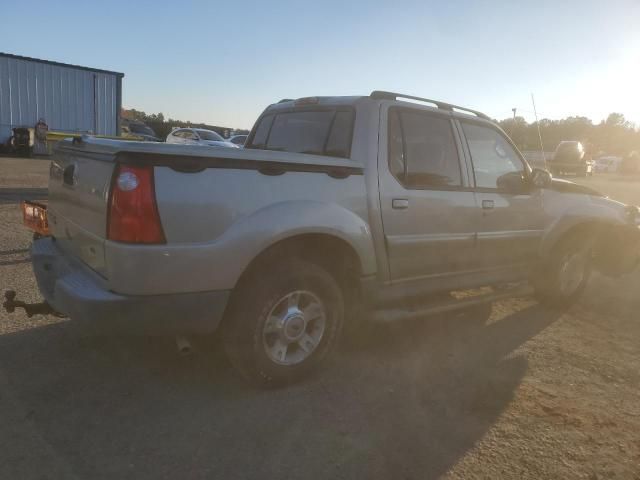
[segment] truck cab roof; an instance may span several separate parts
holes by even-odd
[[[269,106],[264,113],[308,106],[355,106],[360,103],[369,103],[367,102],[380,103],[383,101],[396,101],[399,103],[416,104],[417,103],[427,107],[432,107],[435,111],[448,112],[453,115],[462,118],[476,117],[476,118],[492,122],[491,118],[479,111],[441,101],[393,92],[376,90],[367,96],[321,96],[303,97],[296,99],[282,99],[277,103]]]

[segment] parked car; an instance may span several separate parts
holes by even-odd
[[[622,161],[622,157],[610,156],[604,156],[606,157],[601,157],[595,160],[594,172],[598,173],[613,173],[617,172]]]
[[[125,119],[121,119],[121,129],[122,135],[126,137],[129,136],[139,137],[146,141],[159,142],[163,141],[158,137],[156,133],[152,128],[141,122]]]
[[[228,141],[239,146],[244,146],[246,140],[248,136],[249,135],[243,134],[239,134],[241,135],[237,135],[231,136],[228,140]]]
[[[89,138],[59,142],[50,172],[48,221],[52,236],[33,242],[31,257],[39,289],[52,309],[75,320],[111,330],[177,334],[208,333],[220,329],[229,358],[244,376],[259,385],[279,385],[302,378],[323,361],[335,346],[345,325],[356,332],[371,321],[393,322],[424,316],[429,313],[475,308],[502,297],[534,291],[542,303],[561,309],[577,301],[593,269],[613,277],[633,270],[638,262],[640,210],[609,199],[590,188],[551,177],[547,171],[531,168],[505,133],[483,113],[441,102],[386,92],[373,92],[370,96],[302,98],[270,105],[258,119],[243,149],[200,149]]]
[[[621,173],[630,174],[635,174],[640,173],[640,151],[632,151],[624,158],[620,164],[619,169]]]
[[[238,148],[238,146],[232,143],[227,141],[215,131],[196,128],[176,128],[167,135],[166,143],[191,145],[214,146],[233,148]]]
[[[593,163],[590,156],[586,155],[582,144],[577,141],[561,141],[556,149],[552,160],[548,163],[550,172],[554,175],[573,174],[583,177],[593,174]]]

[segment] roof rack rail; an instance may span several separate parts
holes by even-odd
[[[382,99],[395,100],[404,98],[433,104],[439,109],[453,112],[454,110],[458,110],[470,113],[480,118],[487,120],[492,120],[488,116],[481,112],[475,110],[444,102],[420,97],[402,94],[400,93],[384,91],[376,91],[371,92],[370,97],[374,99]]]

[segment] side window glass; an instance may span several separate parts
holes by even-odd
[[[182,136],[187,139],[194,139],[196,138],[194,133],[192,131],[186,130],[185,129]]]
[[[414,111],[395,111],[391,109],[389,120],[389,163],[391,172],[408,188],[451,187],[461,186],[462,182],[459,158],[449,119]]]
[[[524,166],[515,150],[499,132],[490,127],[469,123],[461,122],[469,148],[472,160],[476,186],[483,188],[500,188],[502,178],[506,175],[524,174]]]
[[[402,133],[399,115],[397,110],[390,110],[388,120],[389,124],[388,151],[388,160],[390,172],[393,175],[404,184],[405,182],[405,166]]]

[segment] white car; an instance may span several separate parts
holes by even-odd
[[[239,148],[239,146],[227,141],[215,131],[196,128],[176,128],[169,133],[166,139],[166,143],[179,144],[186,144],[210,146],[216,146],[232,148]]]
[[[602,157],[595,160],[594,171],[597,173],[613,173],[617,172],[622,159],[621,157],[609,156],[605,156],[607,157]]]

